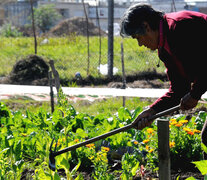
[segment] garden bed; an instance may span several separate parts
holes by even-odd
[[[44,179],[51,178],[70,177],[82,179],[96,178],[100,179],[105,178],[119,179],[119,177],[127,180],[131,178],[136,179],[140,179],[142,170],[144,173],[144,179],[157,178],[157,137],[156,133],[157,129],[155,124],[141,131],[137,131],[133,129],[110,137],[103,141],[99,141],[89,146],[83,147],[69,153],[66,153],[56,157],[56,166],[57,170],[55,174],[48,168],[49,154],[49,147],[53,137],[56,137],[58,150],[72,145],[84,140],[104,133],[128,124],[143,110],[139,105],[135,111],[130,111],[126,108],[119,108],[115,115],[99,114],[93,116],[83,113],[77,113],[75,110],[64,97],[53,115],[42,109],[34,113],[28,111],[25,113],[18,111],[11,111],[1,103],[1,134],[0,138],[2,143],[0,148],[1,152],[0,157],[5,163],[0,163],[1,170],[1,175],[9,178],[22,177],[22,179],[40,178]],[[193,161],[200,160],[202,155],[199,130],[201,127],[206,115],[206,109],[197,109],[190,115],[180,111],[177,117],[174,113],[167,117],[170,121],[171,125],[170,137],[173,168],[177,167],[176,171],[172,171],[172,179],[176,179],[179,175],[181,180],[191,176],[198,178],[202,177],[199,173],[193,172],[197,168],[192,169],[189,165]],[[189,156],[187,165],[188,169],[184,171],[177,161],[182,158],[184,159]],[[12,160],[12,164],[8,163]]]

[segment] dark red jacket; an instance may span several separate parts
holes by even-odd
[[[166,109],[176,105],[180,102],[181,98],[186,94],[190,92],[192,97],[199,100],[204,93],[206,92],[207,88],[207,15],[201,13],[189,11],[183,11],[179,12],[165,14],[161,24],[162,29],[160,29],[160,46],[158,52],[159,57],[164,63],[167,69],[167,74],[170,81],[170,87],[168,92],[164,95],[155,101],[150,107],[159,112]]]

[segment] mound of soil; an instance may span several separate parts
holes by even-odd
[[[50,30],[49,35],[58,36],[70,35],[73,34],[86,36],[87,34],[87,29],[86,31],[87,23],[87,22],[85,18],[75,17],[73,18],[67,19],[60,22],[60,23]],[[99,35],[99,28],[94,25],[93,22],[89,20],[88,24],[89,34],[91,36],[95,36]],[[101,30],[101,35],[106,35],[106,33],[105,32]]]
[[[49,67],[45,61],[40,57],[36,55],[31,55],[26,58],[19,61],[14,65],[12,70],[10,74],[6,77],[2,79],[1,79],[0,83],[9,84],[29,85],[48,85],[48,73]]]

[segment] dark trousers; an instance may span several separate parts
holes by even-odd
[[[201,134],[201,139],[203,144],[207,147],[207,120],[206,120],[203,127]],[[204,159],[207,160],[207,155],[204,151],[203,155],[204,153]]]

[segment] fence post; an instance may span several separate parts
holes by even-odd
[[[114,42],[113,35],[113,30],[114,14],[114,0],[108,0],[108,77],[111,78],[113,77],[113,40]]]
[[[50,91],[51,105],[51,111],[53,114],[54,110],[54,99],[53,86],[52,72],[50,70],[48,74],[49,79]]]
[[[170,156],[169,139],[169,121],[167,120],[159,119],[157,120],[158,126],[158,150],[159,168],[159,180],[169,180],[171,179],[170,164]]]
[[[52,70],[53,75],[55,80],[55,84],[57,91],[57,95],[59,99],[59,95],[60,83],[59,74],[57,70],[55,69],[54,62],[53,60],[50,60],[49,63]]]
[[[121,45],[121,55],[122,69],[122,83],[123,81],[122,89],[126,89],[126,78],[125,74],[124,59],[124,49],[123,44],[123,40],[122,38]],[[125,107],[126,98],[127,97],[123,96],[123,107]]]

